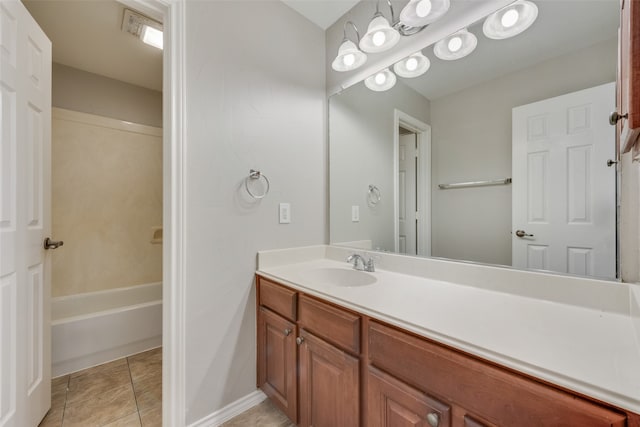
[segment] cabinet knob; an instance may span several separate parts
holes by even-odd
[[[289,336],[291,334],[292,330],[287,328],[287,329],[284,330],[284,334],[285,336]]]
[[[426,418],[428,423],[431,427],[438,427],[440,419],[438,414],[434,412],[432,412],[428,414]]]
[[[619,120],[628,118],[628,114],[619,114],[619,113],[615,111],[611,113],[609,117],[609,123],[613,126],[615,126]]]
[[[300,345],[304,342],[304,338],[302,337],[298,337],[296,338],[296,342],[299,346]]]

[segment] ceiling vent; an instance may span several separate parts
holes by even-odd
[[[122,31],[129,33],[139,38],[144,42],[157,48],[162,49],[163,47],[163,28],[162,24],[150,18],[130,9],[125,9],[122,24]]]

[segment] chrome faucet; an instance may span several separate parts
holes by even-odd
[[[374,260],[371,256],[367,261],[360,255],[355,253],[346,258],[347,263],[353,263],[353,268],[356,270],[370,272],[375,272]]]

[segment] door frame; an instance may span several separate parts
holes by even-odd
[[[431,212],[430,208],[431,192],[431,126],[398,109],[394,109],[394,143],[393,151],[394,213],[394,252],[399,252],[399,175],[399,126],[416,133],[418,155],[416,192],[424,197],[418,197],[417,206],[419,214],[417,224],[417,247],[419,256],[431,256]]]
[[[164,23],[163,71],[163,236],[163,294],[162,409],[163,425],[182,427],[186,422],[185,383],[186,365],[185,320],[186,224],[186,169],[186,77],[185,62],[186,44],[185,0],[117,0],[122,3]]]

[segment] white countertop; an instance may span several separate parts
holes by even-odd
[[[440,260],[403,257],[378,253],[378,269],[372,274],[378,281],[368,286],[343,287],[312,280],[311,271],[324,268],[351,269],[344,259],[352,250],[323,246],[307,248],[259,252],[258,273],[300,290],[467,352],[631,411],[640,414],[640,286],[477,265],[472,265]],[[576,304],[571,304],[572,292],[580,292],[575,294]],[[412,275],[400,273],[403,269],[412,271]],[[512,281],[514,293],[507,291],[509,285]],[[441,280],[448,275],[457,281]],[[577,288],[583,282],[583,289]]]

